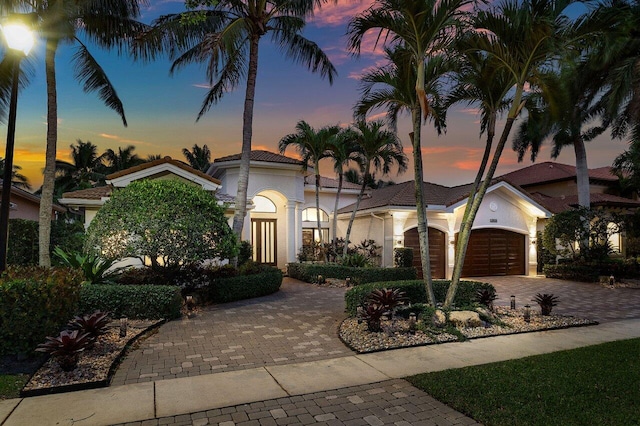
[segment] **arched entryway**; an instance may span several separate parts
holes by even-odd
[[[487,228],[487,229],[472,230],[466,254],[462,273],[463,277],[480,276],[525,275],[525,235],[518,233],[501,229]]]
[[[429,252],[431,267],[432,278],[444,279],[446,275],[446,234],[438,229],[428,227],[429,248]],[[423,278],[420,254],[420,249],[418,232],[417,228],[408,229],[404,234],[404,246],[413,249],[413,266],[417,269],[419,278]]]

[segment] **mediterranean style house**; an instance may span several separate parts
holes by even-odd
[[[302,247],[322,238],[326,241],[332,240],[331,221],[337,216],[337,237],[344,236],[360,187],[350,183],[343,183],[338,210],[334,211],[337,181],[324,176],[321,181],[319,212],[315,204],[315,179],[302,169],[302,163],[297,159],[266,151],[251,151],[248,194],[249,210],[245,220],[242,239],[252,242],[254,260],[284,268],[287,263],[294,262]],[[575,167],[545,161],[496,178],[489,188],[475,220],[463,272],[463,276],[515,275],[537,274],[536,238],[548,217],[577,205]],[[207,173],[194,170],[183,162],[167,157],[107,176],[107,186],[65,193],[60,203],[84,215],[85,226],[89,225],[98,210],[109,198],[111,192],[139,179],[179,179],[199,186],[215,194],[219,202],[225,205],[227,214],[231,220],[240,167],[240,154],[215,159]],[[393,250],[397,247],[411,247],[418,253],[417,225],[413,181],[368,191],[360,204],[352,230],[351,241],[356,244],[364,239],[371,239],[381,246],[381,266],[393,266]],[[432,273],[435,278],[449,277],[453,268],[455,242],[471,185],[450,187],[423,182],[426,195]],[[593,206],[620,209],[638,209],[640,201],[621,197],[617,191],[617,179],[608,168],[590,170]],[[321,220],[321,236],[317,229],[317,214]],[[419,267],[419,256],[414,256],[415,266]],[[616,247],[621,251],[623,247],[619,241]]]
[[[13,186],[11,187],[10,202],[9,219],[19,219],[39,221],[40,197],[22,189]],[[56,218],[58,214],[66,213],[66,209],[59,205],[53,203],[52,210],[52,217]],[[0,196],[2,193],[2,179],[0,179]]]

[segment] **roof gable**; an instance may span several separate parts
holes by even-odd
[[[264,150],[252,150],[250,153],[250,161],[255,162],[262,162],[286,164],[293,164],[301,166],[303,165],[303,161],[293,158],[289,157],[279,154]],[[241,154],[235,154],[215,159],[213,163],[217,164],[225,162],[239,161],[241,158]]]

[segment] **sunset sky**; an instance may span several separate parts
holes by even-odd
[[[240,152],[241,146],[244,85],[233,93],[229,93],[196,124],[195,120],[207,87],[203,69],[197,66],[188,67],[169,77],[170,63],[167,59],[148,64],[136,63],[129,58],[91,48],[92,52],[106,71],[123,102],[129,126],[125,128],[117,115],[102,104],[95,93],[85,94],[74,78],[70,61],[75,48],[65,45],[60,48],[57,58],[59,128],[58,158],[68,160],[71,145],[78,139],[95,143],[101,151],[134,144],[138,155],[160,154],[183,160],[181,148],[207,144],[215,158]],[[308,25],[305,36],[316,42],[330,57],[339,72],[333,85],[283,57],[266,37],[261,45],[254,120],[253,149],[277,150],[278,141],[287,134],[294,132],[296,123],[303,119],[316,127],[337,124],[346,125],[352,121],[352,108],[358,98],[358,77],[366,68],[382,63],[382,56],[368,47],[359,58],[352,58],[346,51],[345,31],[349,19],[368,6],[369,1],[340,0],[338,4],[325,6]],[[473,108],[462,105],[449,112],[447,133],[439,138],[428,125],[424,127],[423,154],[426,181],[447,185],[463,184],[473,180],[483,149],[484,139],[479,136],[478,116]],[[46,135],[46,89],[44,71],[44,50],[41,42],[30,55],[35,72],[31,85],[20,93],[17,120],[14,164],[21,165],[35,190],[41,185]],[[609,165],[628,146],[625,141],[612,140],[607,135],[587,145],[590,168]],[[184,2],[180,0],[150,0],[150,5],[144,9],[143,22],[149,22],[160,15],[182,10]],[[519,165],[514,152],[508,147],[503,154],[497,175],[531,164],[529,158]],[[401,119],[398,133],[410,157],[411,149],[408,137],[410,118],[406,116]],[[566,147],[557,161],[575,165],[572,150]],[[410,171],[400,176],[390,176],[397,182],[414,178]],[[545,147],[537,161],[548,161],[550,150]],[[6,125],[0,131],[3,157]]]

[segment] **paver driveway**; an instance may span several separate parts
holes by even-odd
[[[153,335],[141,342],[139,348],[129,354],[119,367],[112,381],[112,385],[119,385],[206,374],[264,366],[341,357],[354,354],[338,339],[337,328],[346,315],[344,311],[344,289],[320,287],[285,278],[279,292],[265,297],[202,308],[194,318],[172,321],[164,325]]]

